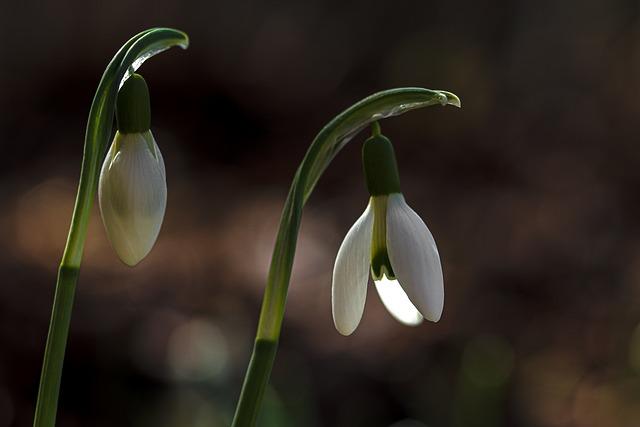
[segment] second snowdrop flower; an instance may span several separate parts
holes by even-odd
[[[138,264],[152,249],[160,230],[166,208],[167,192],[165,168],[163,158],[150,130],[150,107],[148,89],[143,77],[134,73],[123,85],[118,94],[116,114],[118,125],[118,131],[107,154],[101,170],[98,189],[100,209],[107,234],[112,246],[121,260],[130,267]]]
[[[393,317],[404,324],[417,325],[425,318],[435,322],[440,319],[444,304],[443,276],[439,255],[433,236],[423,221],[407,204],[401,191],[395,155],[391,142],[381,134],[379,124],[373,123],[373,135],[363,144],[363,163],[368,191],[371,195],[368,206],[347,234],[338,252],[334,267],[332,289],[332,312],[336,328],[342,335],[350,335],[357,327],[362,317],[366,298],[369,274],[373,277],[376,289],[383,303]]]

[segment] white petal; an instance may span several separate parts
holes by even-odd
[[[409,298],[425,318],[434,322],[440,319],[444,304],[444,290],[442,269],[438,252],[434,239],[426,225],[422,220],[406,203],[402,194],[397,193],[389,195],[387,213],[387,249],[392,268],[398,280]]]
[[[407,325],[414,326],[422,323],[423,317],[409,299],[397,280],[390,280],[384,275],[382,279],[374,282],[379,295],[384,305],[393,317],[400,322]]]
[[[332,293],[332,311],[335,327],[342,335],[350,335],[356,328],[361,320],[365,304],[370,266],[370,256],[373,221],[373,212],[370,202],[365,211],[348,232],[338,252],[333,270]]]
[[[167,192],[164,162],[161,154],[150,131],[143,133],[122,134],[117,133],[104,161],[99,180],[99,200],[101,213],[107,234],[112,246],[122,261],[131,266],[136,265],[150,252],[157,238],[165,214]]]

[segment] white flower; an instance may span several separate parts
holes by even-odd
[[[433,237],[425,223],[406,203],[401,193],[372,196],[365,211],[348,232],[338,252],[333,272],[332,295],[332,312],[336,328],[342,335],[350,335],[358,326],[363,314],[370,270],[375,281],[375,286],[384,305],[394,318],[407,325],[418,325],[424,318],[436,322],[440,319],[444,304],[443,276],[438,251]]]
[[[148,130],[144,132],[130,133],[117,133],[103,163],[99,181],[99,201],[102,218],[111,244],[121,260],[129,266],[133,266],[140,262],[151,250],[159,233],[165,212],[167,192],[165,168],[163,158],[151,132]]]

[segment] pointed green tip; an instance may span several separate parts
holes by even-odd
[[[452,105],[456,107],[461,108],[461,102],[459,98],[459,97],[452,93],[445,91],[438,91],[446,97],[445,105]]]
[[[190,40],[189,36],[186,33],[182,32],[181,32],[184,38],[184,41],[179,44],[179,45],[181,48],[186,50],[189,46],[190,44]]]
[[[118,130],[122,133],[141,133],[150,129],[150,109],[149,92],[147,84],[142,76],[134,73],[123,84],[118,93],[116,105],[116,115]]]

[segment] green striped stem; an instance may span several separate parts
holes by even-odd
[[[121,83],[127,78],[148,58],[173,46],[179,46],[186,49],[189,42],[187,35],[181,31],[165,28],[154,28],[139,33],[122,46],[107,67],[101,79],[92,103],[86,130],[82,166],[77,195],[67,240],[59,269],[40,382],[34,420],[34,427],[53,427],[55,423],[63,363],[76,286],[90,214],[95,195],[101,163],[104,157],[111,135],[116,98]]]
[[[460,101],[454,94],[443,91],[436,91],[419,88],[398,88],[377,93],[358,102],[331,120],[319,133],[310,146],[295,175],[283,210],[266,285],[253,351],[237,406],[232,427],[251,427],[255,425],[264,393],[267,385],[277,349],[284,312],[303,208],[321,175],[338,152],[359,132],[375,121],[398,115],[411,110],[436,104],[460,106]]]

